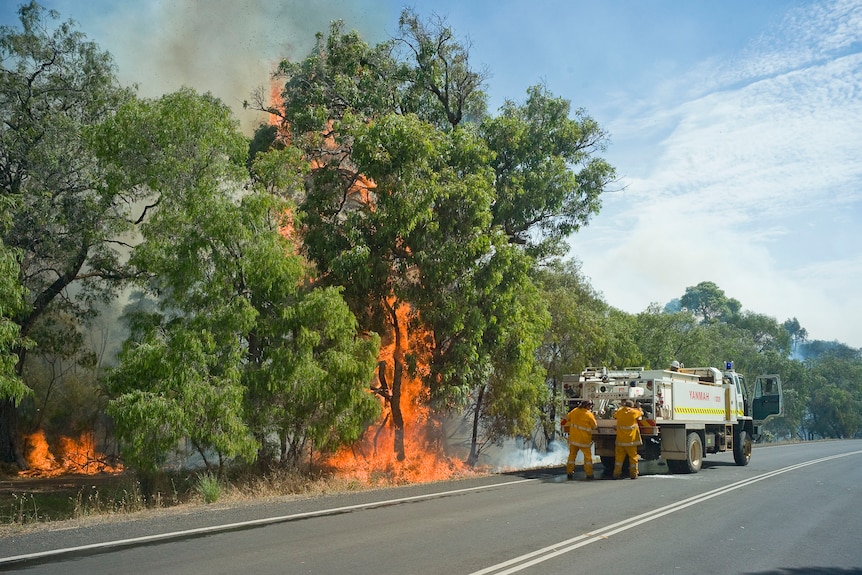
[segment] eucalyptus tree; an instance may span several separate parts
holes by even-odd
[[[57,319],[57,325],[81,324],[94,317],[99,306],[110,299],[122,274],[118,271],[123,257],[121,238],[130,226],[128,215],[131,196],[105,185],[103,176],[86,136],[89,129],[100,124],[131,96],[130,91],[120,88],[115,78],[112,58],[77,30],[71,21],[58,23],[59,15],[32,2],[19,7],[20,27],[0,27],[0,189],[4,198],[3,209],[11,224],[3,229],[3,243],[16,253],[21,267],[17,277],[24,289],[24,304],[11,318],[18,326],[22,340],[35,339],[34,353],[53,352],[46,337],[35,338],[37,328],[50,334],[52,317]],[[0,460],[23,462],[18,434],[18,411],[13,397],[0,397]],[[28,347],[17,345],[13,351],[17,358],[15,372],[18,377],[24,375]]]
[[[146,474],[154,472],[179,438],[188,438],[208,464],[220,470],[230,458],[255,459],[273,435],[278,439],[281,463],[296,465],[312,451],[331,449],[356,438],[363,426],[377,414],[377,405],[365,391],[374,367],[378,345],[376,337],[359,337],[355,320],[336,289],[315,285],[309,269],[284,231],[290,227],[290,188],[302,181],[293,177],[301,169],[278,170],[299,157],[285,150],[259,154],[254,163],[256,183],[249,181],[246,160],[248,145],[229,109],[214,97],[184,89],[154,101],[138,100],[127,104],[93,136],[112,183],[124,189],[139,188],[148,201],[141,227],[142,238],[129,259],[139,287],[155,304],[129,315],[132,333],[109,380],[110,406],[128,457]]]
[[[600,211],[602,195],[615,180],[615,169],[600,156],[608,142],[607,133],[582,109],[571,110],[571,102],[551,94],[542,84],[528,88],[526,100],[522,105],[507,99],[497,116],[483,118],[480,130],[490,149],[494,152],[495,200],[492,208],[494,223],[505,231],[510,241],[539,258],[564,255],[567,249],[566,238],[588,224],[591,217]]]
[[[703,281],[696,285],[687,287],[685,293],[679,300],[682,307],[692,313],[700,319],[702,323],[707,324],[717,321],[726,321],[741,310],[741,303],[737,300],[729,297],[713,281]]]
[[[862,393],[862,361],[859,357],[848,358],[837,355],[825,355],[813,360],[806,362],[809,380],[806,385],[808,396],[807,408],[810,419],[810,431],[822,437],[839,438],[855,438],[862,430],[862,402],[859,398]]]
[[[802,327],[796,316],[791,319],[786,320],[783,324],[784,329],[787,331],[791,339],[792,353],[797,355],[799,346],[808,339],[808,333],[806,329]]]
[[[546,372],[547,381],[553,397],[544,410],[543,429],[547,441],[551,441],[555,432],[557,412],[564,389],[562,379],[565,374],[579,374],[585,367],[598,365],[621,366],[639,365],[641,353],[635,343],[634,317],[608,306],[583,275],[579,263],[574,260],[563,261],[555,260],[542,267],[537,277],[551,317],[549,328],[545,331],[538,352],[539,359]]]
[[[637,331],[636,340],[642,354],[645,367],[652,369],[666,369],[674,359],[690,365],[696,362],[696,349],[704,337],[703,330],[699,328],[695,316],[687,311],[667,312],[654,303],[637,315]]]
[[[517,321],[542,326],[545,314],[531,302],[507,295],[519,290],[529,295],[534,258],[560,249],[564,235],[574,230],[598,209],[598,195],[614,176],[610,165],[590,158],[605,143],[605,134],[582,114],[570,120],[568,103],[539,88],[532,90],[525,105],[508,103],[498,122],[487,114],[483,89],[487,71],[472,69],[468,49],[440,19],[425,23],[407,9],[399,20],[399,34],[392,40],[369,47],[356,32],[344,32],[342,23],[334,23],[326,36],[319,34],[316,48],[301,62],[282,62],[278,76],[284,83],[280,103],[267,106],[259,98],[257,105],[281,117],[283,140],[302,149],[311,167],[304,195],[298,202],[304,250],[320,271],[323,283],[344,286],[345,297],[365,329],[376,331],[397,347],[393,360],[384,372],[392,381],[379,382],[377,389],[391,409],[396,430],[396,453],[403,458],[399,384],[406,367],[414,366],[400,322],[409,322],[414,329],[430,331],[431,364],[424,380],[426,398],[438,413],[470,403],[477,413],[493,411],[488,399],[507,396],[503,392],[478,398],[492,378],[515,385],[512,373],[529,373],[529,389],[544,387],[533,360],[523,351],[506,361],[500,350],[511,344],[509,324]],[[513,430],[521,419],[509,416],[507,425]]]

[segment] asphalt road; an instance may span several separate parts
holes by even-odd
[[[563,469],[520,473],[428,485],[232,508],[213,506],[205,510],[10,537],[0,540],[0,570],[25,573],[102,574],[170,573],[176,575],[253,574],[417,574],[474,575],[586,573],[813,575],[862,575],[862,440],[756,447],[749,467],[737,467],[729,454],[709,455],[700,474],[668,475],[665,467],[644,464],[639,480],[566,481]]]

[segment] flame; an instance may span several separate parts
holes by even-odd
[[[400,406],[403,417],[404,449],[405,459],[400,460],[394,447],[396,440],[396,431],[392,416],[391,396],[381,394],[381,382],[372,390],[380,395],[384,408],[381,420],[367,429],[362,438],[353,445],[341,450],[327,460],[327,464],[336,468],[340,476],[355,479],[367,484],[386,483],[411,483],[437,481],[472,474],[473,470],[461,459],[446,454],[440,442],[441,432],[439,426],[430,415],[430,411],[422,400],[424,388],[421,376],[427,372],[427,361],[423,362],[420,358],[416,375],[411,377],[404,373],[401,388]],[[409,306],[403,304],[397,308],[397,325],[393,328],[400,331],[407,348],[399,352],[396,348],[395,337],[380,349],[379,362],[384,365],[386,380],[391,383],[397,354],[416,353],[423,349],[422,341],[429,335],[422,333],[406,334],[407,317],[410,312]]]
[[[113,465],[107,464],[107,458],[96,450],[93,433],[82,433],[78,439],[62,436],[58,442],[57,456],[52,453],[43,430],[38,430],[25,438],[25,443],[29,448],[26,458],[28,469],[20,474],[31,477],[52,477],[69,474],[84,475],[93,475],[103,473],[118,473],[124,471],[120,464]]]
[[[278,83],[277,78],[273,77],[270,83],[270,111],[268,115],[268,124],[276,127],[277,139],[285,145],[289,145],[291,140],[289,127],[284,122],[282,118],[273,111],[283,108],[283,97]]]

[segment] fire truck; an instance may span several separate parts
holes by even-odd
[[[753,395],[749,401],[744,376],[734,371],[732,362],[727,362],[723,371],[713,367],[679,368],[675,370],[646,370],[642,368],[611,369],[589,367],[580,374],[563,376],[563,384],[571,390],[567,401],[571,406],[582,400],[593,400],[598,427],[593,434],[595,454],[600,457],[606,472],[613,468],[615,447],[616,423],[613,414],[627,398],[644,412],[643,418],[638,422],[643,443],[639,448],[639,457],[646,461],[663,459],[671,473],[697,473],[706,454],[732,451],[735,463],[741,466],[747,465],[751,459],[752,443],[760,437],[762,424],[769,418],[784,413],[780,377],[776,373],[755,378]]]

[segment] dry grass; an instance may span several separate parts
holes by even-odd
[[[186,471],[161,475],[155,483],[154,495],[148,503],[141,494],[139,485],[132,474],[57,477],[53,478],[10,478],[0,481],[0,536],[44,529],[55,529],[130,519],[144,515],[186,513],[192,508],[214,503],[200,487],[202,472]],[[217,504],[231,506],[249,505],[270,499],[301,498],[377,489],[390,486],[379,482],[371,485],[328,472],[302,472],[286,469],[274,469],[265,473],[252,469],[234,469],[218,480]]]

